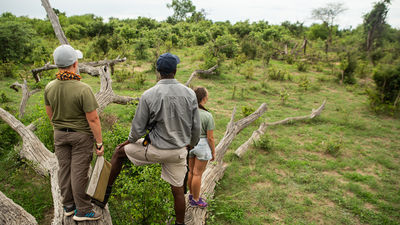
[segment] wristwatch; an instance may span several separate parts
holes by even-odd
[[[103,147],[103,143],[96,143],[96,149],[99,150]]]

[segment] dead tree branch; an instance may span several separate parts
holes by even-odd
[[[236,106],[232,113],[231,121],[227,124],[227,129],[224,136],[217,146],[216,149],[216,154],[215,163],[209,163],[207,167],[202,176],[201,195],[204,194],[210,198],[213,196],[216,182],[222,178],[224,171],[226,167],[223,162],[223,158],[228,149],[229,146],[232,142],[239,132],[248,126],[254,121],[261,116],[267,110],[267,106],[264,102],[254,113],[234,123],[234,118],[236,111]],[[196,208],[192,208],[187,206],[186,210],[185,219],[185,224],[194,224],[198,225],[201,224],[205,224],[206,209]]]
[[[98,67],[98,71],[100,75],[101,83],[101,87],[99,92],[95,94],[96,99],[99,105],[98,112],[99,113],[103,111],[103,110],[108,104],[113,103],[122,104],[126,104],[134,100],[138,100],[140,98],[135,98],[116,95],[113,90],[112,87],[112,81],[110,73],[110,71],[106,65],[105,67],[99,68]]]
[[[259,126],[258,130],[254,131],[251,137],[236,150],[235,153],[238,157],[240,157],[247,151],[251,144],[260,139],[260,138],[265,132],[267,127],[269,126],[285,124],[300,120],[312,119],[320,115],[325,107],[326,101],[325,99],[324,101],[320,107],[316,110],[312,109],[312,113],[310,115],[295,117],[290,117],[280,121],[269,123],[264,122]]]
[[[195,70],[191,75],[185,85],[188,86],[189,86],[189,85],[194,77],[200,74],[215,74],[215,70],[218,68],[218,64],[214,66],[207,70]]]
[[[27,212],[20,206],[6,196],[1,192],[0,193],[0,224],[17,225],[23,224],[28,225],[34,225],[38,224],[36,220],[32,215]]]
[[[53,27],[53,29],[55,32],[56,37],[57,37],[61,44],[65,44],[69,45],[69,43],[61,27],[58,17],[53,10],[48,0],[41,0],[42,4],[42,5],[45,9],[48,17]]]
[[[19,118],[21,118],[23,117],[25,113],[25,109],[29,98],[34,94],[40,91],[40,89],[36,89],[31,91],[30,92],[27,83],[27,82],[24,78],[24,82],[25,83],[21,84],[17,82],[13,83],[10,87],[11,88],[18,92],[20,90],[17,88],[21,88],[22,90],[22,97],[19,110]]]
[[[78,64],[80,73],[86,73],[92,76],[99,76],[100,74],[97,68],[96,67],[102,66],[109,65],[112,67],[117,63],[124,62],[126,61],[126,57],[122,58],[117,57],[116,59],[112,60],[104,60],[92,62],[86,62],[80,63]],[[32,74],[36,81],[37,82],[41,81],[40,80],[39,74],[44,71],[50,70],[57,69],[57,66],[49,63],[48,63],[43,66],[44,67],[36,68],[31,70]]]

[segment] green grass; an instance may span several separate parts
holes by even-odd
[[[400,224],[400,218],[400,157],[398,136],[400,129],[400,121],[394,118],[376,115],[368,110],[364,88],[360,86],[342,86],[335,82],[335,77],[326,72],[315,72],[310,65],[307,72],[298,72],[296,65],[289,65],[285,62],[272,60],[271,65],[289,72],[293,80],[279,81],[268,80],[267,69],[258,61],[253,61],[254,73],[251,79],[247,79],[231,61],[225,61],[222,66],[222,74],[214,79],[196,78],[192,81],[191,86],[205,86],[209,91],[209,101],[206,106],[214,116],[216,124],[215,136],[217,143],[222,138],[234,107],[238,107],[235,119],[242,118],[242,107],[257,109],[265,101],[268,105],[268,110],[261,118],[245,129],[235,138],[225,158],[225,162],[229,165],[222,180],[217,185],[215,197],[210,203],[210,215],[208,220],[209,224]],[[6,171],[7,165],[16,158],[2,160],[0,167],[2,171],[0,190],[20,204],[41,221],[52,205],[48,179],[37,176],[24,163],[10,164],[15,166]],[[238,158],[233,154],[234,150],[250,137],[262,121],[278,121],[290,116],[298,116],[310,114],[312,109],[316,109],[326,98],[327,104],[320,117],[310,120],[286,125],[269,127],[266,132],[268,150],[252,146],[242,158]],[[145,81],[143,85],[135,85],[133,76],[122,82],[113,81],[113,89],[117,94],[138,97],[148,88],[155,84],[157,76],[150,70],[149,62],[128,60],[125,64],[116,65],[116,70],[123,68],[144,75]],[[184,84],[193,71],[200,68],[202,47],[195,47],[171,51],[181,57],[176,78]],[[131,105],[124,106],[112,104],[106,108],[101,116],[104,129],[109,130],[116,121],[129,130],[135,106]],[[7,87],[15,80],[0,81],[1,89],[12,101],[6,104],[13,113],[17,113],[20,95]],[[30,98],[26,112],[35,111],[37,106],[43,104],[42,92]],[[95,93],[100,89],[99,78],[83,75],[83,81],[91,85]],[[307,90],[298,85],[304,75],[310,82]],[[283,105],[280,93],[284,89],[290,95]],[[22,200],[30,196],[37,196],[40,207],[35,202]],[[18,181],[18,177],[25,177],[25,182]],[[329,72],[331,68],[323,68]],[[235,88],[235,98],[232,97]]]

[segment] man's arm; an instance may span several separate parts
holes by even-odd
[[[128,140],[130,143],[134,143],[146,133],[146,129],[150,116],[150,111],[147,104],[146,103],[144,97],[142,96],[139,101],[139,103],[134,117],[132,121],[132,123],[131,130],[129,135]]]
[[[196,105],[193,111],[193,119],[192,124],[191,137],[190,146],[192,147],[196,146],[200,138],[200,128],[201,124],[200,120],[199,111],[197,106],[197,102],[196,100]]]
[[[52,123],[51,120],[52,122],[53,113],[52,109],[50,105],[46,105],[45,108],[46,106],[46,112],[51,123]]]
[[[96,154],[100,156],[104,154],[104,148],[102,145],[102,144],[101,123],[96,110],[91,111],[93,112],[88,112],[86,113],[86,117],[93,134],[96,141],[96,143],[101,143],[101,148],[99,149],[96,148]],[[97,144],[96,145],[97,147]]]

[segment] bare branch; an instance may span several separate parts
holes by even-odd
[[[19,110],[19,118],[21,118],[23,117],[25,113],[25,109],[29,98],[34,94],[40,91],[40,89],[36,89],[32,91],[29,91],[29,89],[27,85],[27,82],[24,78],[24,84],[19,84],[18,82],[14,82],[10,87],[11,88],[18,92],[18,88],[21,88],[22,90],[22,97]]]
[[[48,17],[52,25],[55,32],[56,36],[61,44],[64,44],[69,45],[69,43],[61,27],[58,17],[53,10],[48,0],[41,0],[42,4],[42,5],[45,9]]]
[[[254,131],[251,137],[236,150],[235,153],[238,157],[241,157],[248,149],[251,144],[260,139],[260,138],[265,132],[267,127],[269,126],[285,124],[295,121],[301,120],[312,119],[320,115],[326,104],[326,100],[324,100],[324,101],[320,107],[316,110],[313,109],[311,114],[310,115],[295,117],[290,117],[283,120],[271,123],[263,123],[259,126],[258,130]]]
[[[188,86],[189,86],[190,83],[195,76],[199,74],[215,74],[215,70],[218,68],[218,64],[214,66],[207,70],[195,70],[191,75],[185,85]]]

